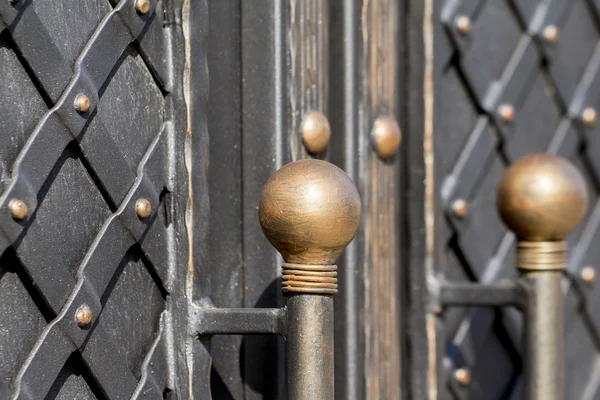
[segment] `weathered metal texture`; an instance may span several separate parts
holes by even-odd
[[[529,400],[547,399],[552,400],[564,399],[564,332],[563,328],[564,312],[563,295],[561,286],[562,282],[562,273],[557,271],[534,271],[525,273],[522,280],[528,286],[529,300],[525,311],[523,337],[524,370],[523,397]]]
[[[29,399],[50,398],[161,398],[169,392],[181,396],[189,388],[186,359],[175,360],[173,354],[183,351],[188,312],[175,311],[174,304],[184,304],[185,280],[177,275],[178,267],[187,263],[187,242],[182,215],[172,211],[186,206],[179,195],[187,192],[187,179],[182,179],[184,144],[177,132],[185,131],[183,97],[179,91],[171,91],[182,78],[182,62],[170,60],[166,69],[162,60],[183,52],[182,30],[171,23],[174,11],[183,9],[180,2],[151,1],[147,13],[137,13],[135,0],[112,2],[97,0],[89,2],[7,2],[0,5],[2,32],[0,42],[0,66],[2,73],[0,112],[6,122],[0,132],[4,144],[0,153],[0,210],[0,297],[2,305],[0,348],[0,397]],[[136,213],[136,202],[143,197],[150,205],[140,219]],[[201,4],[193,11],[206,14]]]
[[[597,264],[598,254],[591,244],[598,234],[597,209],[599,167],[594,162],[597,144],[593,114],[585,108],[597,108],[594,88],[598,83],[598,7],[585,1],[547,2],[465,1],[425,2],[434,11],[421,22],[432,30],[423,42],[431,44],[433,114],[424,118],[424,125],[432,124],[434,140],[434,225],[428,227],[435,240],[433,250],[436,272],[449,281],[491,283],[515,276],[515,237],[505,230],[495,210],[495,189],[506,167],[524,155],[535,152],[558,154],[571,161],[584,175],[590,207],[581,226],[567,238],[571,253],[565,282],[565,398],[594,398],[598,389],[595,367],[598,325],[588,308],[597,301],[594,285],[579,287],[581,267]],[[434,392],[441,398],[518,398],[522,395],[521,318],[514,310],[448,308],[436,318],[435,331],[427,324],[421,325],[420,334],[427,335],[429,351],[436,354],[427,359],[428,374],[416,374],[429,389],[430,399]],[[469,385],[457,383],[454,371],[461,368],[472,371]],[[457,214],[452,206],[459,199],[466,201],[466,213]],[[470,28],[466,29],[456,19],[465,16],[469,18]]]
[[[288,378],[288,399],[293,400],[310,400],[315,399],[334,400],[334,320],[333,297],[329,295],[298,293],[293,293],[286,296],[286,305],[289,317],[287,338],[288,364],[287,370]]]

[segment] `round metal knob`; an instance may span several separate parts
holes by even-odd
[[[579,171],[568,161],[558,156],[547,154],[532,154],[519,160],[507,169],[499,185],[497,196],[497,207],[502,219],[509,229],[514,232],[520,240],[532,242],[553,241],[561,241],[575,229],[585,214],[587,207],[587,191],[585,182]]]
[[[361,203],[358,191],[352,181],[341,169],[327,162],[313,159],[296,161],[281,168],[268,180],[262,191],[259,208],[259,217],[263,231],[270,242],[282,255],[287,263],[318,265],[333,265],[344,249],[354,237],[359,226],[361,214]]]

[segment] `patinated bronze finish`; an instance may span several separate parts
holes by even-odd
[[[567,243],[564,238],[574,230],[586,213],[587,203],[587,192],[584,179],[576,168],[563,158],[548,154],[532,154],[514,163],[505,173],[499,185],[497,196],[497,206],[500,214],[507,227],[514,232],[519,240],[517,244],[517,267],[521,273],[520,283],[528,292],[528,302],[525,308],[524,341],[524,372],[525,378],[524,393],[527,400],[560,400],[564,398],[564,340],[563,336],[564,304],[561,286],[562,270],[567,266]]]
[[[520,240],[535,242],[544,241],[561,241],[571,232],[575,229],[585,214],[587,206],[587,191],[585,182],[578,170],[566,160],[558,156],[547,154],[534,154],[523,158],[514,163],[505,173],[499,185],[497,196],[497,206],[502,219],[509,229],[515,233]]]
[[[354,237],[360,223],[361,205],[359,194],[351,179],[339,168],[327,162],[318,160],[302,160],[284,166],[269,179],[263,189],[259,207],[259,216],[262,228],[269,241],[282,255],[286,262],[283,266],[282,289],[286,297],[287,317],[288,398],[292,400],[334,400],[334,356],[333,295],[337,293],[337,266],[333,265],[343,250]]]
[[[354,237],[360,223],[361,205],[359,194],[351,179],[340,169],[332,164],[319,160],[300,160],[283,167],[268,180],[263,189],[259,207],[259,217],[262,228],[269,241],[282,255],[286,262],[296,264],[333,265],[341,253]]]
[[[395,119],[388,117],[380,117],[375,120],[371,136],[373,146],[378,155],[382,159],[387,159],[395,155],[401,143],[402,137],[401,130]]]
[[[302,129],[302,136],[304,144],[308,152],[315,154],[324,151],[328,144],[331,136],[331,130],[329,122],[326,116],[321,111],[312,111],[307,115],[302,124],[301,131]]]

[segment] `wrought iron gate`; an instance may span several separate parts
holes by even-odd
[[[490,284],[514,278],[514,236],[503,227],[495,208],[495,189],[506,167],[530,152],[551,152],[571,160],[586,177],[590,208],[580,228],[568,238],[572,250],[565,278],[566,399],[592,399],[598,397],[600,339],[596,277],[600,163],[595,155],[598,144],[600,2],[593,0],[101,0],[0,0],[0,265],[0,398],[32,399],[278,399],[287,397],[286,341],[280,336],[203,334],[218,331],[205,316],[216,308],[279,308],[285,304],[280,289],[282,259],[262,234],[257,212],[262,186],[277,169],[292,161],[313,157],[337,164],[352,178],[361,193],[363,217],[357,236],[339,260],[339,293],[335,299],[335,375],[336,399],[522,399],[522,314],[512,307],[451,307],[443,289],[447,282]],[[263,316],[252,332],[283,333],[274,323],[285,315]]]

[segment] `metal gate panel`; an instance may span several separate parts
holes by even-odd
[[[476,2],[458,1],[433,2],[432,22],[433,44],[433,126],[435,170],[435,214],[436,272],[445,280],[489,283],[513,277],[516,273],[514,266],[513,234],[507,233],[495,210],[495,189],[504,170],[512,162],[528,153],[548,151],[569,158],[584,174],[588,184],[591,206],[584,224],[568,238],[573,250],[564,284],[566,292],[566,399],[595,398],[597,389],[596,354],[598,347],[598,326],[590,307],[595,301],[593,284],[585,283],[581,275],[582,267],[596,263],[590,244],[596,234],[595,210],[598,197],[598,170],[595,165],[591,131],[598,129],[590,118],[590,109],[596,107],[593,90],[597,68],[598,10],[592,2],[582,1],[541,3],[481,0]],[[429,338],[436,337],[437,356],[426,362],[439,370],[439,384],[435,385],[439,398],[501,399],[521,397],[521,316],[516,310],[484,308],[450,308],[441,310],[434,307],[429,310],[436,314],[435,333],[429,331]],[[465,371],[470,379],[464,381]]]
[[[186,345],[187,307],[182,307],[187,277],[176,271],[185,264],[187,251],[184,215],[173,210],[185,209],[187,188],[183,160],[184,141],[177,132],[185,131],[185,108],[181,89],[183,62],[169,59],[175,54],[185,55],[179,12],[186,7],[176,2],[154,1],[16,1],[0,4],[1,32],[2,99],[0,110],[4,123],[0,131],[2,136],[0,218],[2,324],[0,368],[2,398],[166,398],[173,395],[182,396],[188,391],[188,377],[180,372],[188,361],[174,358]],[[205,14],[200,4],[193,17]]]

